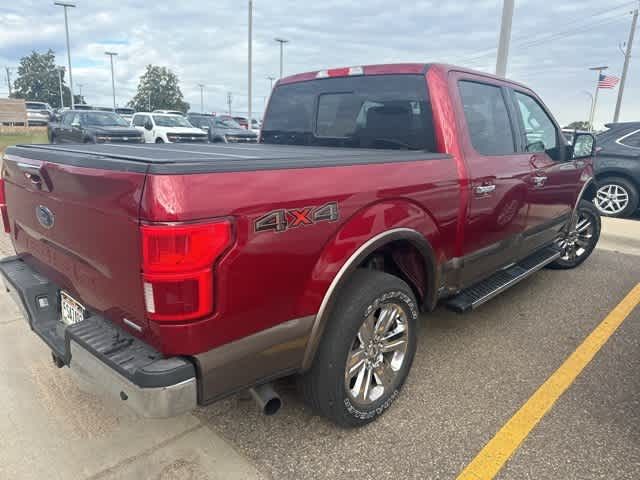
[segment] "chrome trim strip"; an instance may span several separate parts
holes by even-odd
[[[637,147],[629,145],[622,143],[622,140],[626,139],[626,138],[631,136],[640,132],[640,129],[638,129],[626,134],[619,138],[615,140],[615,143],[624,147],[630,148],[639,149],[640,147]]]
[[[315,318],[304,355],[302,369],[310,368],[313,355],[319,342],[320,330],[322,326],[322,320],[325,315],[328,304],[335,290],[345,274],[352,266],[353,262],[365,251],[372,245],[386,237],[396,235],[400,233],[418,234],[422,236],[418,231],[408,228],[396,228],[381,233],[368,240],[359,247],[349,258],[338,271],[325,294]]]
[[[141,326],[126,318],[122,318],[124,324],[125,324],[131,328],[139,332],[143,332],[143,328]]]
[[[119,402],[125,404],[141,416],[151,418],[166,418],[179,415],[195,409],[197,405],[197,386],[195,377],[170,386],[154,388],[142,388],[134,384],[104,363],[72,339],[70,345],[71,360],[69,365],[71,372],[97,393],[105,394]]]

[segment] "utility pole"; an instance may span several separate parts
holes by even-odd
[[[508,57],[512,23],[514,8],[514,0],[504,0],[503,5],[502,18],[496,65],[496,75],[502,77],[506,77],[507,63]]]
[[[633,10],[633,16],[629,38],[627,43],[624,64],[619,87],[613,122],[615,123],[619,121],[620,112],[625,84],[630,60],[636,27],[639,13],[638,9]]]
[[[71,108],[73,109],[75,105],[74,96],[71,61],[70,47],[69,34],[68,19],[67,8],[75,8],[76,4],[69,2],[55,1],[54,5],[63,7],[64,11],[65,24],[66,36],[67,54],[68,58],[69,80],[70,84],[71,104]]]
[[[253,6],[253,0],[249,0],[248,5],[248,127],[246,127],[250,130],[252,126],[252,50]]]
[[[200,88],[201,112],[202,113],[204,113],[203,93],[204,88],[204,84],[198,84],[198,85]]]
[[[62,73],[63,67],[57,67],[58,75],[59,79],[59,83],[60,103],[60,108],[63,108],[64,106],[63,88],[62,85]]]
[[[6,68],[5,66],[7,81],[9,96],[10,98],[12,94],[11,74],[11,68],[7,66]]]
[[[228,111],[228,113],[231,117],[232,113],[232,92],[228,92],[227,97]]]
[[[83,102],[82,95],[82,89],[84,85],[85,84],[82,84],[78,83],[79,93],[80,101],[84,103],[86,103],[87,102]]]
[[[283,62],[284,48],[284,44],[289,43],[289,40],[288,40],[281,38],[275,38],[274,40],[280,44],[280,77],[278,78],[283,78],[284,73]]]
[[[119,54],[115,52],[105,51],[105,55],[107,55],[110,57],[111,73],[112,84],[113,106],[115,112],[116,104],[115,83],[114,72],[114,68],[113,57],[118,55]]]
[[[589,130],[592,131],[594,130],[594,125],[597,102],[598,97],[600,76],[602,71],[608,69],[608,66],[601,66],[597,67],[592,67],[588,69],[596,72],[596,84],[595,93],[593,99],[591,112],[589,120]]]

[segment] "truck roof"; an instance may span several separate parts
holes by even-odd
[[[357,66],[342,67],[308,72],[297,74],[280,79],[276,84],[276,86],[280,85],[333,77],[356,75],[378,75],[401,74],[426,74],[430,68],[437,67],[445,71],[460,71],[498,80],[521,86],[526,88],[526,86],[518,82],[480,71],[458,66],[442,63],[397,63],[395,64],[377,64]]]
[[[448,158],[448,155],[416,150],[396,150],[261,144],[244,144],[240,146],[231,146],[227,144],[156,144],[134,145],[102,144],[72,145],[21,145],[7,148],[5,155],[92,168],[145,172],[158,174],[210,173],[303,168],[309,168],[432,160]]]

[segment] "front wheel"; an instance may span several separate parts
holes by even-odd
[[[163,139],[161,138],[157,138],[155,141],[156,144],[160,144],[165,143]]]
[[[301,389],[306,401],[322,414],[343,427],[355,427],[367,424],[385,412],[397,397],[409,373],[416,349],[418,310],[414,295],[410,287],[399,278],[380,271],[368,270],[358,270],[344,290],[327,325],[312,368],[301,377]]]
[[[581,200],[576,213],[577,219],[572,222],[557,242],[557,246],[561,251],[561,256],[549,265],[550,268],[563,269],[568,269],[575,268],[587,259],[594,249],[599,239],[601,228],[601,222],[599,213],[597,209],[592,203],[585,200]]]

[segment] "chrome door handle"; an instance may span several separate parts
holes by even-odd
[[[539,187],[543,187],[546,182],[548,178],[549,177],[543,176],[533,176],[532,179],[534,186]]]
[[[494,192],[497,186],[489,184],[491,185],[482,185],[474,187],[474,193],[478,195],[484,195]]]

